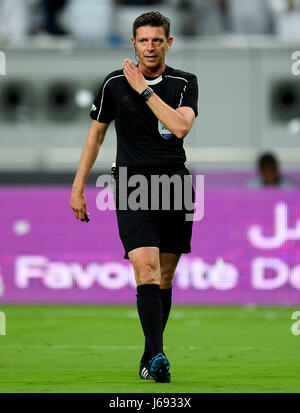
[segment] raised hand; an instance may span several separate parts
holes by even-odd
[[[147,84],[145,79],[142,73],[139,69],[134,63],[131,59],[128,58],[124,61],[123,66],[124,67],[123,71],[126,78],[131,87],[138,93],[140,94],[141,93],[147,88]]]

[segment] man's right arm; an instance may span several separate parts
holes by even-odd
[[[94,120],[91,126],[84,146],[81,155],[76,175],[73,183],[71,196],[70,205],[74,212],[77,219],[84,220],[84,214],[88,214],[84,192],[84,187],[87,179],[89,175],[91,169],[98,155],[99,150],[102,143],[105,137],[106,132],[109,124],[103,123],[98,122]]]

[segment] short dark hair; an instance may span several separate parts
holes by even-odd
[[[261,155],[258,160],[258,166],[260,170],[266,166],[270,166],[270,165],[278,167],[278,161],[275,156],[271,153],[269,152]]]
[[[159,12],[157,11],[150,11],[152,12],[148,12],[141,15],[136,18],[133,24],[133,35],[134,39],[136,36],[136,32],[139,27],[146,26],[148,25],[154,27],[163,27],[166,37],[169,38],[170,34],[170,19],[164,16]]]

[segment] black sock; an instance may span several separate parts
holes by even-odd
[[[149,350],[150,356],[148,360],[156,354],[163,352],[163,325],[162,306],[160,296],[160,289],[159,285],[153,284],[144,284],[137,287],[137,308],[142,327]]]
[[[160,289],[160,296],[162,305],[163,317],[163,331],[164,331],[169,315],[171,309],[172,299],[172,288],[168,289]]]
[[[164,331],[169,315],[171,307],[172,299],[172,287],[169,289],[160,289],[160,296],[162,308],[162,313],[163,331]],[[151,355],[148,344],[147,343],[147,339],[145,339],[145,344],[144,353],[141,360],[143,362],[147,362],[151,359]]]

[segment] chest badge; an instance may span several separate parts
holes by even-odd
[[[165,139],[170,139],[173,135],[174,134],[170,131],[158,120],[158,129],[161,136]]]

